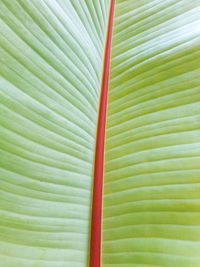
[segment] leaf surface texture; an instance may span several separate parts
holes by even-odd
[[[87,266],[90,223],[91,192],[98,106],[108,9],[109,1],[105,0],[96,1],[42,0],[25,1],[21,0],[0,0],[0,110],[1,114],[0,123],[1,130],[0,151],[0,246],[0,265],[4,267],[59,267],[63,266],[76,267],[82,267]]]
[[[102,267],[150,266],[175,267],[200,267],[200,167],[200,80],[199,76],[200,60],[200,23],[199,12],[200,2],[183,0],[151,1],[124,1],[116,0],[111,56],[110,79],[109,83],[104,172],[102,251]]]

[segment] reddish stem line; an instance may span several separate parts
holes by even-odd
[[[108,25],[106,44],[105,48],[104,63],[102,78],[100,102],[98,117],[97,131],[96,140],[95,157],[94,164],[94,172],[93,193],[92,208],[91,225],[90,242],[90,246],[89,267],[100,267],[101,255],[101,234],[102,212],[102,199],[103,177],[104,151],[105,131],[106,118],[107,98],[108,86],[109,74],[110,56],[112,33],[113,20],[114,12],[114,8],[115,0],[111,0],[110,11]]]

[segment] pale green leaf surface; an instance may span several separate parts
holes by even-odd
[[[104,176],[102,250],[102,266],[125,267],[161,266],[166,267],[200,267],[200,86],[200,19],[199,15],[200,1],[176,0],[159,1],[137,0],[120,1],[116,0],[111,56],[111,62],[108,101],[108,111],[106,129]]]
[[[0,0],[0,125],[1,129],[0,152],[0,267],[78,267],[87,266],[90,220],[91,192],[97,116],[103,57],[109,1],[105,0],[98,1],[40,0]]]

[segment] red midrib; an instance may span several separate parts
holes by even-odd
[[[91,225],[90,242],[90,246],[89,267],[100,267],[101,253],[101,239],[102,207],[102,198],[103,176],[104,152],[105,130],[106,117],[107,99],[108,86],[109,74],[110,56],[112,33],[113,20],[114,12],[114,8],[115,0],[111,0],[110,11],[108,25],[107,37],[105,49],[104,62],[104,66],[103,70],[102,79],[101,91],[98,122],[97,127],[96,144],[94,166],[94,170],[93,193],[92,208]]]

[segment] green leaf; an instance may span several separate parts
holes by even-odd
[[[111,54],[111,63],[109,87],[104,172],[102,266],[124,267],[135,266],[196,267],[200,266],[200,131],[200,52],[199,48],[200,38],[199,1],[178,1],[174,0],[160,1],[130,1],[117,0],[115,8],[114,27]]]
[[[1,131],[0,150],[0,257],[0,265],[4,267],[29,267],[33,266],[52,267],[68,266],[73,267],[87,266],[90,220],[91,190],[98,104],[101,79],[101,73],[109,0],[102,1],[36,0],[27,1],[21,0],[0,0],[0,111],[1,115],[0,122]]]

